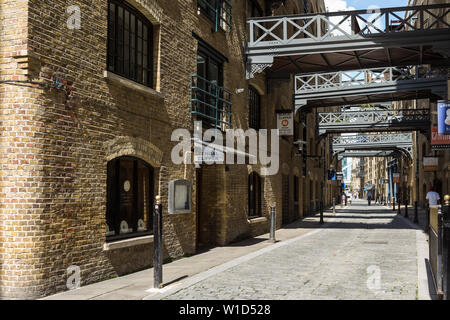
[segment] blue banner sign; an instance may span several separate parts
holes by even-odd
[[[446,134],[450,134],[450,101],[438,101],[437,107],[438,115],[438,134],[441,135]]]

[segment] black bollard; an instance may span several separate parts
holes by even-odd
[[[404,202],[405,208],[405,218],[409,218],[408,211],[408,200],[405,199],[405,204]]]
[[[414,223],[419,223],[418,216],[418,201],[415,201],[414,205],[415,209],[414,207],[415,211],[414,218]]]
[[[323,211],[324,207],[323,209],[324,204],[323,206],[323,201],[321,201],[320,204],[320,224],[324,224],[323,212],[324,210]]]
[[[160,196],[157,196],[155,200],[154,213],[153,217],[154,239],[154,257],[153,261],[154,273],[154,288],[159,289],[163,287],[163,282],[162,284],[163,277],[162,273],[163,255],[162,248],[163,244],[162,239],[162,207],[161,203]]]
[[[270,216],[270,242],[275,243],[276,241],[275,235],[276,225],[276,208],[275,206],[271,206],[270,211],[271,215]]]
[[[450,253],[449,255],[450,247],[450,196],[446,195],[444,198],[444,204],[442,205],[443,223],[442,251],[443,273],[443,291],[444,297],[443,295],[444,300],[450,300]]]

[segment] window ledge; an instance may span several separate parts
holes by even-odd
[[[145,236],[141,237],[117,241],[104,244],[103,251],[109,251],[119,249],[136,246],[145,244],[149,244],[154,242],[154,236],[152,235],[148,235],[150,236]]]
[[[248,219],[248,222],[251,224],[253,224],[266,222],[269,220],[265,217],[260,217],[256,218]]]
[[[104,70],[103,74],[104,78],[110,81],[124,86],[133,90],[139,91],[140,92],[160,99],[164,99],[164,94],[144,85],[138,83],[121,76],[109,71],[105,70]]]

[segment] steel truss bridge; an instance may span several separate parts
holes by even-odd
[[[356,111],[334,112],[318,113],[318,124],[319,135],[334,133],[378,132],[399,131],[413,131],[418,130],[426,135],[430,127],[430,113],[429,109],[391,109],[389,110],[378,110]]]
[[[355,158],[374,157],[397,157],[401,156],[401,152],[394,150],[370,150],[366,151],[362,150],[348,150],[350,151],[345,151],[337,154],[337,155],[339,161],[343,159],[344,158]]]
[[[248,19],[249,31],[249,40],[246,46],[247,66],[247,77],[251,78],[255,74],[269,69],[268,78],[288,78],[291,74],[371,68],[385,66],[399,66],[428,64],[434,66],[449,66],[450,40],[450,3],[445,4],[401,7],[300,15],[254,18]]]
[[[398,151],[405,155],[411,160],[413,157],[412,153],[413,149],[413,144],[412,133],[393,133],[389,134],[363,134],[348,136],[335,136],[331,138],[331,145],[333,156],[339,156],[339,154],[344,154],[350,151],[370,151],[374,152],[381,151]]]
[[[295,111],[305,108],[335,106],[349,104],[361,104],[390,101],[429,98],[433,100],[445,99],[447,95],[447,77],[437,72],[433,72],[423,66],[415,66],[411,67],[389,67],[364,69],[349,71],[341,71],[313,74],[295,75]]]

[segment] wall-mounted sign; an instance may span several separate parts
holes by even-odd
[[[192,209],[192,188],[191,183],[187,180],[174,180],[169,182],[168,203],[168,208],[169,214],[180,213],[190,213]]]
[[[280,136],[293,136],[294,134],[294,115],[292,111],[277,111],[277,127],[279,131]]]
[[[450,134],[450,101],[438,101],[437,105],[438,117],[438,133],[439,135]]]
[[[438,132],[438,127],[434,126],[431,129],[431,144],[432,150],[441,150],[450,149],[450,134],[444,134],[440,135]]]
[[[208,164],[223,164],[225,161],[225,157],[224,152],[219,149],[219,147],[209,146],[201,146],[198,148],[202,151],[197,153],[200,153],[198,154],[194,154],[194,163],[203,164],[201,163]]]
[[[338,172],[337,174],[336,172],[336,179],[340,181],[344,180],[344,176],[342,172]]]
[[[393,173],[393,183],[400,183],[400,173]]]
[[[423,163],[424,171],[427,172],[433,172],[438,170],[438,166],[439,160],[437,157],[424,157],[423,159]]]

